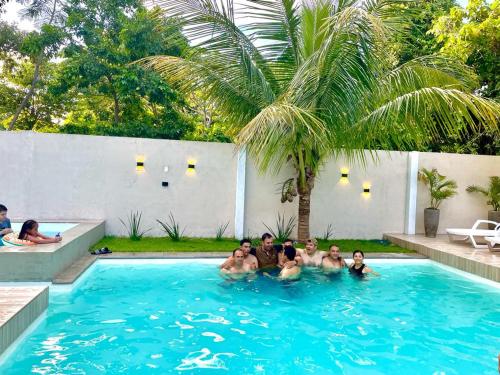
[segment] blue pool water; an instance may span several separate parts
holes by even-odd
[[[76,223],[39,223],[39,232],[45,235],[50,236],[54,236],[58,233],[62,233],[76,226]],[[22,223],[12,223],[12,228],[14,232],[20,232],[22,225]]]
[[[497,374],[497,356],[500,351],[500,290],[490,285],[483,285],[442,269],[431,262],[412,264],[372,264],[383,276],[364,280],[354,279],[347,274],[326,277],[318,272],[306,271],[300,281],[286,283],[263,277],[250,281],[229,282],[221,279],[214,264],[200,263],[191,264],[109,263],[102,261],[95,265],[79,286],[71,291],[51,290],[50,305],[46,319],[16,347],[0,366],[0,374],[165,374],[169,373],[300,374]]]

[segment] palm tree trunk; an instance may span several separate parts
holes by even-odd
[[[17,108],[13,118],[9,124],[8,129],[9,131],[14,129],[16,123],[20,115],[33,95],[37,83],[39,79],[39,71],[42,59],[42,54],[40,54],[35,65],[34,74],[30,87],[28,91],[21,102]]]
[[[310,203],[311,193],[308,188],[307,191],[303,191],[298,193],[299,197],[298,218],[298,241],[303,243],[306,240],[310,238],[309,224],[310,214]]]

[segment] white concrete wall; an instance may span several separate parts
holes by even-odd
[[[233,144],[35,133],[26,132],[0,132],[0,143],[2,147],[2,185],[0,202],[8,206],[10,217],[14,219],[61,220],[96,219],[106,220],[106,232],[113,235],[124,235],[125,231],[118,218],[126,218],[131,210],[143,211],[144,227],[153,228],[149,235],[163,235],[154,219],[166,219],[171,211],[186,229],[186,235],[214,237],[217,225],[230,221],[226,235],[233,236],[234,230],[237,159]],[[328,224],[332,223],[335,238],[381,238],[383,232],[404,232],[408,153],[392,152],[380,152],[378,162],[368,161],[367,166],[351,165],[341,160],[328,160],[317,179],[312,196],[311,217],[311,234],[321,238]],[[465,189],[470,183],[486,184],[489,175],[500,175],[500,157],[446,154],[420,153],[419,167],[437,167],[439,172],[457,180],[460,189],[460,195],[442,204],[440,232],[451,226],[470,226],[473,221],[488,214],[483,197],[466,193]],[[247,160],[246,165],[244,228],[245,235],[258,236],[265,230],[263,222],[274,227],[278,211],[288,217],[297,216],[297,202],[280,204],[281,183],[293,174],[292,169],[284,169],[277,175],[271,172],[264,175],[258,173],[252,161]],[[423,210],[427,205],[427,190],[419,183],[417,198],[417,233],[423,233]],[[145,155],[145,173],[136,173],[136,155]],[[339,184],[341,167],[349,167],[349,184]],[[196,175],[185,175],[189,159],[196,159]],[[371,192],[368,198],[361,194],[365,182],[371,183]],[[161,186],[162,181],[169,181],[167,189]],[[163,172],[165,165],[169,167],[168,173]]]
[[[500,156],[491,156],[436,153],[419,153],[419,168],[424,167],[428,169],[436,168],[440,174],[456,181],[458,186],[458,194],[451,198],[442,202],[440,208],[440,222],[438,233],[445,233],[446,228],[470,228],[477,219],[487,219],[488,213],[492,208],[486,205],[486,199],[480,194],[466,192],[466,188],[471,184],[487,187],[490,176],[500,176]],[[417,233],[424,233],[423,216],[424,209],[429,206],[430,198],[428,189],[423,183],[419,181],[417,199]]]
[[[229,144],[126,138],[34,133],[1,132],[0,137],[2,148],[2,179],[7,186],[3,186],[0,201],[8,207],[10,217],[18,219],[34,218],[39,220],[60,219],[70,220],[87,219],[106,219],[106,233],[116,235],[124,235],[124,229],[118,218],[125,218],[131,210],[143,211],[144,228],[153,228],[152,235],[161,235],[156,219],[166,219],[171,211],[186,229],[186,235],[203,236],[214,236],[218,225],[224,222],[230,221],[227,234],[232,235],[234,231],[233,219],[234,213],[236,168],[233,145]],[[136,155],[145,155],[145,172],[136,173]],[[196,175],[186,176],[187,165],[190,158],[196,159]],[[168,181],[170,185],[166,188],[161,186],[161,181]],[[169,171],[165,174],[163,166],[169,166]]]

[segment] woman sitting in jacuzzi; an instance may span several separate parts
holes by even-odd
[[[49,237],[42,234],[38,231],[38,223],[34,220],[28,220],[23,223],[20,233],[19,231],[18,240],[28,241],[34,244],[45,244],[61,242],[62,238],[59,234],[54,237]]]

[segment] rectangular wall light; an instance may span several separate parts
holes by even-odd
[[[138,155],[140,156],[136,156],[136,171],[139,172],[144,172],[145,170],[145,159],[143,155]]]

